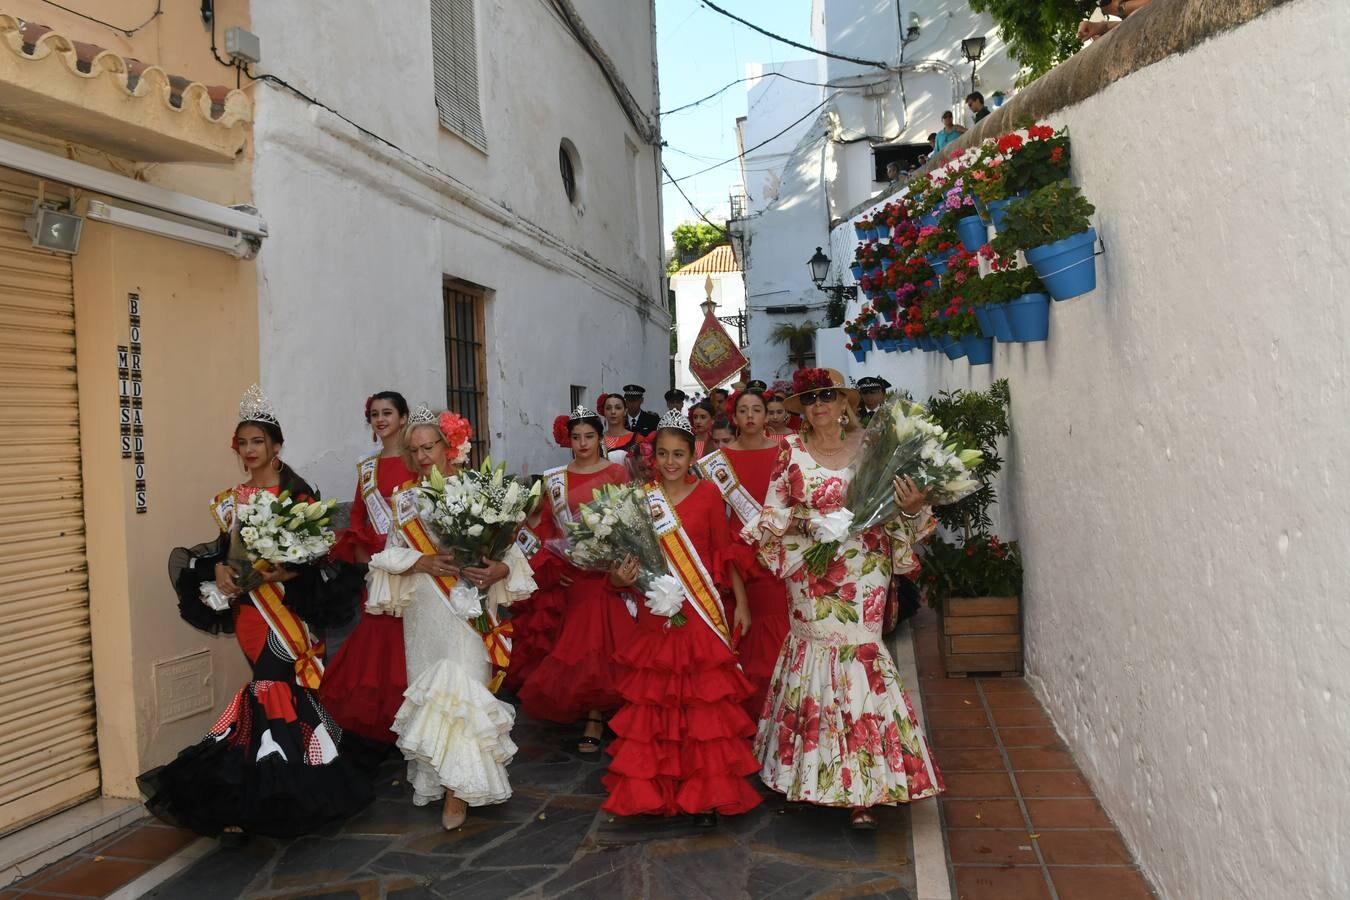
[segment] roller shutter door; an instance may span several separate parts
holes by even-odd
[[[97,793],[99,785],[76,379],[75,332],[71,258],[34,249],[23,225],[38,194],[35,178],[0,167],[0,834]]]

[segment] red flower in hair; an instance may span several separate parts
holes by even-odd
[[[364,405],[364,417],[366,421],[369,421],[372,402],[373,402],[373,395],[369,395],[366,399]]]
[[[602,418],[605,404],[610,395],[603,392],[598,395],[597,402],[596,411]]]
[[[553,437],[556,443],[561,447],[566,448],[570,448],[569,424],[569,416],[565,414],[556,417],[553,423]]]
[[[446,411],[442,413],[437,422],[439,429],[444,437],[448,448],[447,455],[453,463],[462,464],[468,460],[470,445],[473,435],[473,429],[467,419],[455,413]]]
[[[828,370],[821,368],[802,368],[793,373],[792,394],[798,394],[812,390],[836,387]]]

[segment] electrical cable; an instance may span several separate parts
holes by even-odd
[[[659,115],[663,116],[677,113],[694,107],[713,99],[736,85],[749,81],[775,76],[803,85],[835,88],[843,90],[866,88],[886,83],[887,79],[855,85],[839,85],[826,82],[816,82],[799,79],[776,71],[769,71],[758,75],[741,78],[728,84],[709,95],[700,99],[669,110],[660,111]]]
[[[76,11],[52,0],[42,0],[47,4],[81,18],[103,26],[120,33],[129,38],[139,31],[143,29],[163,14],[162,5],[162,0],[157,0],[155,9],[149,17],[139,25],[129,29],[121,27],[87,14]]]
[[[829,103],[840,91],[835,91],[801,117],[790,124],[781,131],[753,146],[746,149],[738,155],[722,161],[690,174],[682,176],[678,179],[673,178],[665,183],[672,184],[695,177],[722,166],[740,160],[746,155],[780,137],[805,120]],[[668,170],[666,175],[670,177]]]
[[[793,47],[825,57],[866,66],[878,68],[889,71],[891,67],[888,63],[833,53],[783,37],[758,26],[720,7],[709,0],[700,0],[703,4],[718,13],[770,38]]]
[[[675,186],[680,195],[684,198],[696,215],[706,223],[725,235],[726,231],[725,227],[717,225],[707,218],[707,217],[693,202],[676,180],[671,180],[666,182]],[[672,178],[671,174],[662,161],[661,166],[668,178]]]

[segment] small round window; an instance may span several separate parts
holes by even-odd
[[[559,159],[560,173],[564,191],[569,201],[574,204],[578,203],[580,166],[575,146],[569,140],[565,139],[561,143],[559,149]]]

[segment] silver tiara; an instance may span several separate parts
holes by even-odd
[[[412,412],[408,419],[408,425],[422,425],[435,424],[437,420],[436,415],[424,401]]]
[[[658,423],[658,429],[667,428],[678,429],[693,434],[692,426],[688,417],[682,413],[676,410],[668,410],[661,418]]]
[[[571,422],[586,418],[598,418],[597,414],[588,408],[583,404],[578,404],[574,410],[570,414],[568,421]]]
[[[248,388],[239,404],[239,422],[264,422],[279,426],[273,405],[259,384],[255,383]]]

